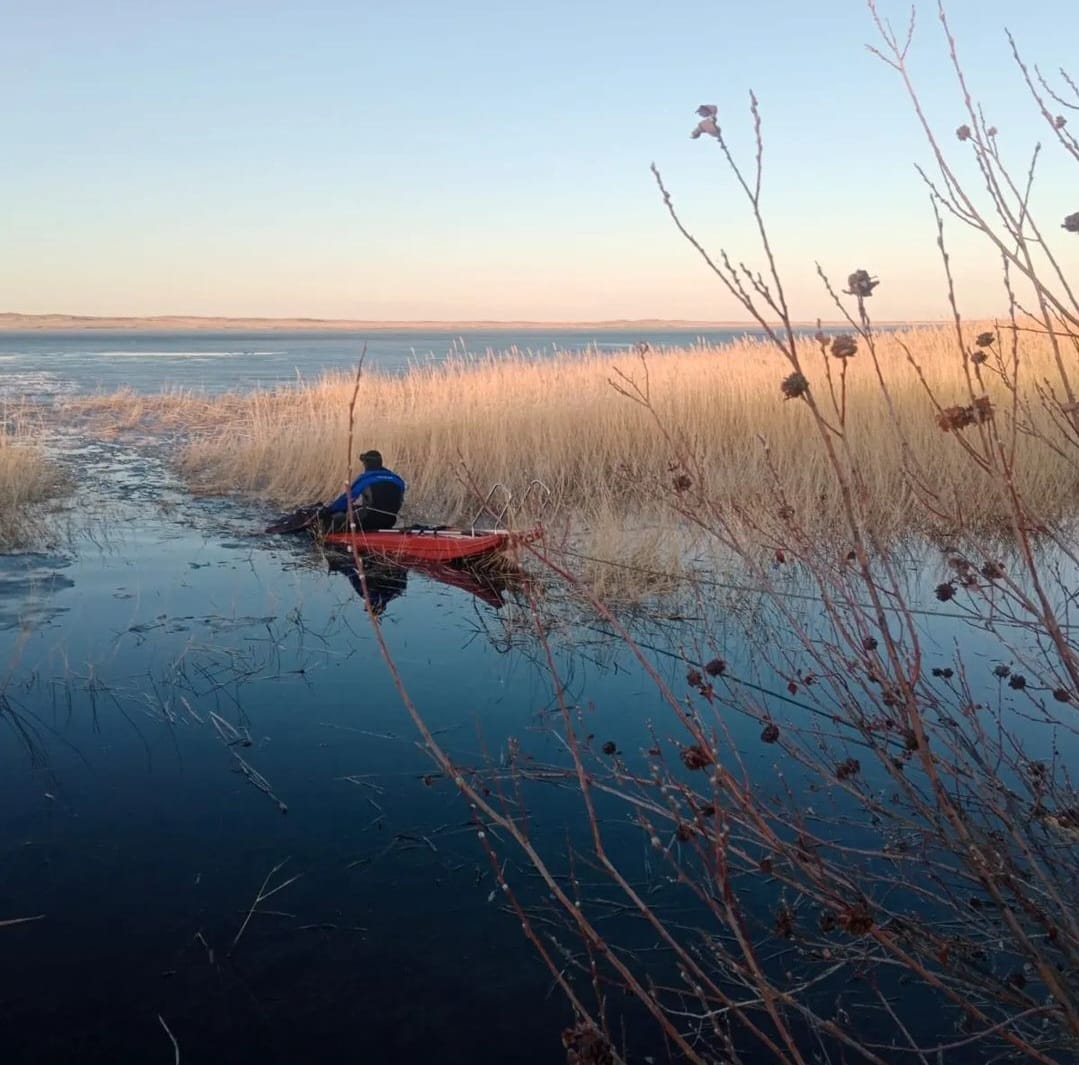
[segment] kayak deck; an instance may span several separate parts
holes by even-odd
[[[391,558],[435,562],[452,562],[496,554],[515,544],[537,539],[539,528],[526,533],[514,532],[507,530],[479,530],[443,527],[428,528],[420,527],[377,531],[340,532],[327,533],[324,538],[325,544],[354,549],[364,553],[378,554]]]

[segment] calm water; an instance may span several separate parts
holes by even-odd
[[[267,515],[187,499],[151,459],[90,446],[79,456],[90,490],[106,503],[107,523],[77,532],[77,551],[7,557],[0,568],[0,636],[9,666],[0,741],[0,919],[44,914],[42,921],[0,930],[0,1059],[6,1063],[172,1061],[161,1015],[180,1041],[184,1061],[421,1060],[442,1047],[446,1061],[551,1061],[568,1012],[522,945],[518,928],[487,901],[492,885],[463,804],[446,788],[420,782],[432,767],[419,751],[349,580],[328,570],[309,542],[268,541],[255,534]],[[549,741],[533,724],[551,696],[532,660],[508,650],[499,612],[483,598],[415,573],[390,575],[384,627],[394,655],[443,740],[465,762],[481,762],[480,734],[518,733],[541,755]],[[264,877],[284,861],[276,882],[301,876],[254,917],[230,956],[229,948]],[[613,698],[632,698],[636,683],[625,673],[609,688]],[[275,799],[250,782],[236,754],[266,779]],[[562,832],[557,801],[548,809],[549,831]]]
[[[262,536],[268,514],[251,504],[190,498],[155,451],[74,439],[64,445],[81,478],[75,506],[55,518],[48,551],[0,557],[0,660],[6,663],[0,706],[0,920],[41,916],[41,920],[0,928],[0,1061],[5,1065],[174,1061],[166,1023],[187,1062],[418,1061],[496,1065],[564,1061],[559,1033],[573,1018],[501,901],[466,807],[419,748],[353,585],[305,540]],[[422,571],[377,571],[374,592],[384,607],[383,631],[411,694],[460,765],[499,763],[511,735],[536,762],[562,763],[565,755],[548,724],[556,701],[543,653],[511,591],[459,586]],[[148,391],[172,384],[215,389],[287,380],[355,359],[355,338],[274,335],[272,339],[191,337],[2,338],[1,380],[37,380],[39,398],[125,383]],[[575,608],[566,607],[550,636],[569,699],[595,737],[631,751],[650,744],[646,723],[666,711],[636,661]],[[684,622],[649,623],[641,633],[657,670],[678,692],[685,689],[684,646],[724,655],[735,673],[782,694],[785,684],[759,665],[720,588]],[[570,792],[547,786],[527,795],[534,841],[563,870],[568,842],[587,846],[579,804]],[[995,639],[942,610],[927,620],[927,656],[946,665],[959,638],[972,671],[987,677],[999,654]],[[623,809],[610,812],[611,852],[640,883],[653,876],[649,849]],[[730,733],[763,790],[800,786],[796,768],[779,781],[757,728],[733,719]],[[392,369],[404,368],[422,339],[411,334],[373,342],[371,358]],[[532,901],[543,901],[527,870],[511,860],[506,873]],[[1058,757],[1077,758],[1075,736],[1056,736]],[[262,903],[239,934],[261,885],[270,891],[296,877]],[[639,1035],[636,1059],[664,1051]],[[800,710],[776,700],[777,720]],[[535,335],[514,340],[539,348]]]
[[[586,350],[625,353],[641,340],[653,346],[690,346],[700,341],[719,344],[747,334],[755,335],[752,330],[627,332],[538,330],[525,332],[493,331],[461,335],[449,333],[379,332],[370,335],[316,332],[219,333],[89,332],[66,333],[0,332],[0,399],[26,397],[42,399],[61,395],[128,388],[143,392],[179,387],[213,392],[275,385],[318,376],[322,371],[354,368],[367,341],[367,366],[387,372],[402,372],[411,365],[442,361],[450,354],[501,352],[513,348],[540,358]]]

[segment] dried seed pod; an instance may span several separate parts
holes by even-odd
[[[841,334],[832,341],[830,352],[833,357],[843,359],[851,357],[855,355],[857,351],[857,343],[856,339],[848,334]]]
[[[856,759],[852,758],[848,758],[838,765],[835,770],[836,779],[842,782],[857,775],[860,771],[860,762]]]
[[[935,588],[935,596],[939,601],[944,602],[951,600],[955,594],[955,586],[950,582],[943,582]]]
[[[991,420],[994,415],[994,408],[988,396],[984,395],[975,399],[972,405],[966,406],[958,405],[942,409],[937,419],[938,425],[945,432],[958,431],[971,425],[983,423]]]
[[[711,136],[718,139],[720,135],[720,131],[714,117],[704,117],[692,131],[690,135],[692,139],[696,139],[701,138],[702,134]]]
[[[767,723],[763,729],[760,737],[763,742],[771,744],[777,742],[780,734],[779,728],[773,723]]]
[[[965,141],[971,139],[971,130],[969,126],[965,124],[958,126],[956,132],[957,138],[961,141]]]
[[[986,331],[979,334],[976,338],[975,342],[978,347],[990,347],[995,341],[995,337],[994,333]]]
[[[726,672],[727,665],[724,659],[716,658],[708,662],[705,666],[705,672],[710,676],[714,677],[722,675]]]
[[[871,931],[875,923],[866,901],[861,901],[853,906],[847,907],[840,915],[839,922],[846,931],[853,935],[864,935]]]
[[[879,280],[871,277],[867,270],[861,269],[849,275],[847,294],[863,298],[871,297],[874,289],[879,285]]]
[[[973,424],[973,415],[969,407],[957,405],[942,409],[938,417],[938,424],[941,429],[946,432],[959,430]]]
[[[684,748],[681,752],[681,758],[686,767],[691,770],[701,770],[712,764],[714,760],[710,752],[697,743]]]
[[[566,1065],[613,1065],[615,1059],[614,1050],[611,1043],[598,1029],[583,1020],[572,1027],[564,1030],[561,1037],[566,1053]]]
[[[1063,227],[1067,232],[1079,233],[1079,212],[1075,212],[1065,217],[1063,223]]]
[[[804,375],[798,372],[792,373],[782,381],[780,387],[782,392],[786,399],[792,399],[804,395],[808,390],[809,384]]]

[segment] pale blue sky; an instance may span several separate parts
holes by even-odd
[[[933,317],[944,310],[932,219],[912,163],[928,159],[897,78],[863,48],[875,32],[862,0],[720,2],[552,0],[515,9],[503,2],[311,3],[0,0],[0,310],[111,314],[156,313],[454,319],[743,318],[670,225],[647,168],[658,163],[686,219],[711,247],[756,257],[748,221],[712,142],[689,140],[699,102],[716,103],[733,141],[747,146],[746,94],[755,88],[766,116],[766,210],[799,318],[830,314],[814,278],[814,257],[839,278],[861,265],[883,277],[875,305],[881,317]],[[955,0],[948,7],[972,83],[1017,159],[1047,134],[1008,58],[1003,28],[1009,25],[1030,57],[1051,70],[1074,63],[1079,17],[1071,0]],[[944,61],[935,5],[921,4],[913,64],[922,90],[946,132],[964,118]],[[992,257],[955,236],[964,310],[981,315],[999,307]],[[1075,171],[1051,148],[1039,199],[1049,220],[1077,210]],[[880,0],[882,12],[904,23],[907,6]],[[1064,256],[1075,266],[1079,241],[1072,238]]]

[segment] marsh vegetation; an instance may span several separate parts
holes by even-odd
[[[488,487],[498,481],[520,491],[535,477],[554,492],[549,517],[570,529],[585,555],[674,572],[700,541],[680,511],[686,498],[707,498],[752,538],[771,514],[796,512],[808,532],[833,537],[843,529],[842,492],[822,451],[812,446],[813,414],[781,391],[791,375],[789,361],[772,343],[749,339],[729,345],[544,359],[516,355],[456,360],[394,376],[367,371],[359,383],[355,431],[366,441],[374,440],[409,482],[408,513],[426,521],[467,522]],[[965,403],[972,382],[991,407],[1015,457],[1015,487],[1043,521],[1066,525],[1079,514],[1079,466],[1048,380],[1054,371],[1054,344],[1043,328],[978,323],[877,333],[873,354],[866,349],[839,362],[831,352],[844,330],[830,331],[825,345],[803,333],[796,344],[807,389],[836,396],[844,409],[844,443],[860,474],[864,522],[882,543],[914,536],[949,543],[974,534],[1006,530],[1010,519],[1009,488],[992,470],[973,467],[962,445],[946,431],[946,408]],[[339,373],[287,388],[212,396],[178,392],[153,396],[119,393],[79,399],[68,408],[110,434],[140,429],[182,432],[186,440],[174,458],[187,481],[196,491],[243,495],[290,507],[337,494],[350,473],[348,410],[354,376]],[[647,408],[619,391],[649,399]]]
[[[0,417],[0,551],[13,550],[40,538],[40,532],[34,530],[35,518],[34,507],[63,490],[67,477],[61,466],[49,456],[41,442],[40,433],[35,427],[37,416],[34,412],[23,409],[5,409]]]

